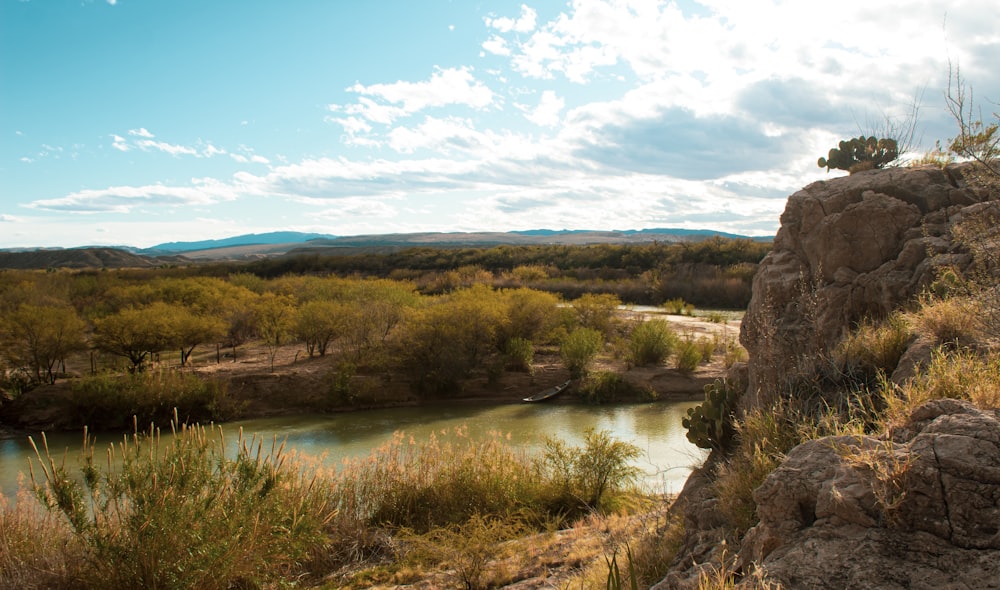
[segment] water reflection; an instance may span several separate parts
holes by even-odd
[[[366,455],[391,438],[394,432],[402,430],[417,440],[426,439],[431,433],[465,426],[471,437],[483,437],[494,431],[509,435],[511,442],[534,450],[540,448],[546,436],[562,439],[572,445],[582,444],[586,429],[608,430],[618,439],[630,442],[642,449],[642,455],[635,463],[645,474],[645,482],[651,491],[673,493],[679,491],[691,468],[704,460],[705,452],[693,446],[686,439],[680,420],[693,402],[591,406],[569,404],[520,404],[495,406],[473,405],[441,405],[368,411],[346,414],[256,419],[226,424],[224,430],[230,451],[234,450],[240,427],[248,439],[253,432],[266,441],[287,439],[286,447],[312,456],[324,456],[328,465],[335,465],[345,458]],[[35,456],[26,439],[0,440],[0,487],[5,494],[14,495],[18,472],[26,472],[28,457]],[[58,433],[47,438],[54,457],[67,453],[70,460],[74,460],[82,439],[80,434]],[[122,440],[120,435],[98,435],[98,447]]]

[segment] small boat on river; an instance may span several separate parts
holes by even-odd
[[[572,380],[568,380],[565,382],[523,399],[524,402],[540,402],[551,398],[563,392],[571,384]]]

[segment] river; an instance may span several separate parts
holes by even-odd
[[[575,404],[440,405],[376,410],[330,415],[315,415],[258,419],[228,423],[223,426],[227,441],[235,441],[238,430],[242,428],[246,436],[254,432],[269,442],[273,437],[287,441],[287,447],[309,455],[324,456],[328,465],[337,465],[343,458],[366,455],[391,438],[394,432],[403,431],[420,441],[433,433],[466,425],[471,437],[497,431],[510,435],[511,443],[537,450],[545,436],[559,438],[572,445],[582,444],[586,429],[607,430],[616,438],[637,445],[643,452],[634,464],[642,470],[647,490],[657,493],[677,493],[693,467],[701,464],[707,453],[687,441],[680,420],[695,402],[657,402],[659,403],[596,406]],[[18,474],[27,472],[28,461],[35,455],[26,438],[0,440],[0,491],[12,497],[17,489]],[[71,461],[75,459],[82,442],[82,433],[59,433],[47,436],[52,456],[60,457],[65,451]],[[122,440],[121,436],[104,433],[97,436],[98,447]]]

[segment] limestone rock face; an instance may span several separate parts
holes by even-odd
[[[818,352],[838,341],[847,330],[866,317],[881,318],[910,299],[934,280],[937,266],[948,264],[962,266],[969,263],[968,255],[955,251],[947,235],[952,223],[963,215],[963,209],[981,201],[983,196],[963,181],[964,166],[951,166],[946,169],[932,168],[874,170],[811,184],[789,197],[773,247],[762,263],[754,279],[752,299],[742,324],[740,340],[749,353],[749,388],[743,400],[744,409],[767,403],[784,376],[798,369]]]
[[[761,522],[744,537],[739,559],[747,572],[751,563],[765,570],[769,579],[781,583],[784,588],[836,589],[861,588],[913,589],[966,588],[1000,588],[1000,412],[979,410],[967,403],[954,400],[937,400],[916,409],[908,429],[891,441],[853,437],[838,437],[811,441],[794,448],[780,467],[754,493]]]

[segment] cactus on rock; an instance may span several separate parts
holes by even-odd
[[[705,387],[705,402],[687,411],[687,417],[682,419],[682,426],[687,429],[687,439],[700,448],[724,450],[729,447],[735,434],[734,419],[734,412],[741,393],[737,388],[726,382],[719,380]]]
[[[888,138],[877,139],[873,136],[867,137],[862,136],[839,142],[839,147],[830,149],[827,158],[819,157],[817,166],[827,168],[827,170],[839,169],[853,173],[861,170],[880,169],[899,158],[898,146],[896,140]]]

